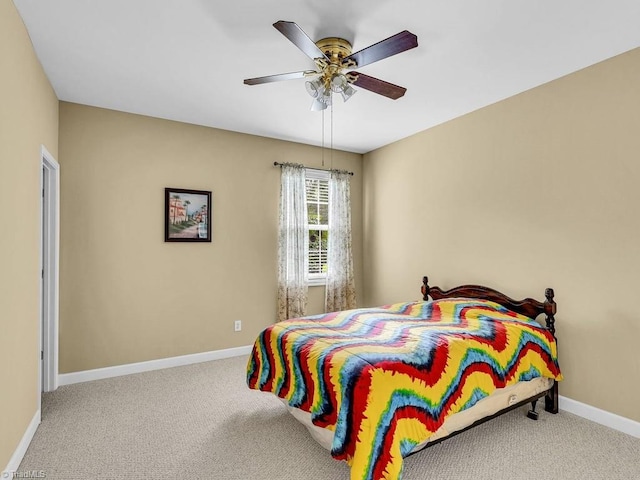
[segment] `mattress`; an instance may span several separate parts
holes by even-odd
[[[412,453],[420,450],[430,443],[470,426],[475,422],[492,415],[513,405],[550,389],[554,380],[546,377],[540,377],[527,381],[522,381],[508,387],[496,389],[491,395],[479,401],[472,407],[448,417],[439,429],[426,440],[413,448]],[[307,428],[314,439],[330,452],[333,440],[333,431],[313,424],[311,420],[311,413],[289,406],[285,400],[281,399],[291,414]]]

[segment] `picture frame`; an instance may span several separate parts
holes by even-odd
[[[212,242],[212,191],[207,191],[166,187],[165,192],[165,212],[164,216],[165,228],[165,242]]]

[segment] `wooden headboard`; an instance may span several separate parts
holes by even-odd
[[[430,296],[433,300],[458,297],[488,300],[495,302],[511,310],[531,318],[535,319],[541,314],[545,313],[545,320],[547,329],[555,336],[555,316],[557,308],[554,298],[554,291],[551,287],[545,290],[545,301],[541,302],[531,298],[526,298],[523,300],[515,300],[500,292],[488,287],[477,285],[462,285],[448,290],[444,290],[436,286],[430,287],[428,284],[428,277],[424,275],[421,290],[423,296],[423,300],[428,301]]]

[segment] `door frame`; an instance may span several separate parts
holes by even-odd
[[[58,323],[59,301],[59,250],[60,228],[60,167],[58,163],[45,147],[41,145],[41,238],[40,248],[41,262],[41,290],[40,353],[42,361],[39,361],[38,392],[47,392],[56,390],[58,386],[58,339],[59,327]]]

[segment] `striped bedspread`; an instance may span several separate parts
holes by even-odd
[[[247,369],[247,382],[250,388],[271,392],[287,401],[289,405],[311,413],[313,424],[335,431],[331,455],[351,465],[351,480],[401,479],[403,457],[437,430],[447,416],[468,408],[497,389],[525,380],[543,376],[561,380],[555,340],[549,332],[530,319],[489,301],[461,299],[394,304],[377,308],[359,309],[289,320],[269,326],[256,339]]]

